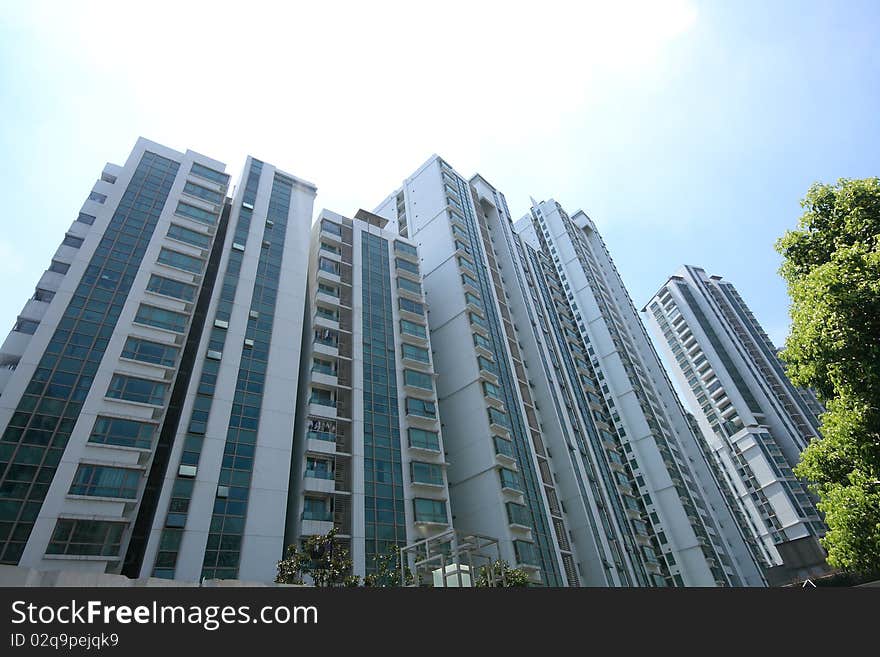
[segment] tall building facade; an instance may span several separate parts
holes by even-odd
[[[376,570],[377,557],[396,553],[396,549],[450,528],[450,515],[444,451],[418,249],[411,241],[385,229],[387,220],[361,209],[353,220],[323,209],[312,229],[306,338],[304,342],[295,462],[291,475],[294,502],[288,520],[288,543],[292,544],[312,535],[324,535],[334,527],[342,544],[350,550],[354,574],[362,577]]]
[[[441,415],[449,464],[449,487],[455,528],[499,537],[504,558],[531,571],[535,581],[557,586],[763,585],[763,576],[703,457],[691,428],[593,224],[581,212],[573,222],[554,201],[534,206],[532,215],[513,225],[504,197],[479,175],[467,181],[442,159],[434,155],[376,209],[401,234],[411,238],[420,248]]]
[[[824,554],[817,540],[826,531],[813,498],[791,471],[809,441],[818,435],[818,416],[823,409],[812,392],[794,387],[786,376],[778,352],[732,284],[697,267],[685,266],[669,279],[643,310],[689,405],[693,410],[710,454],[731,498],[738,504],[743,531],[751,535],[770,577],[776,580],[812,574],[823,569]]]
[[[271,580],[282,545],[289,479],[300,341],[284,338],[289,330],[301,336],[308,246],[291,236],[308,232],[315,187],[249,157],[245,177],[232,200],[227,198],[229,179],[222,163],[190,151],[182,153],[140,138],[124,166],[107,165],[0,351],[5,368],[0,399],[0,562],[44,569],[72,569],[196,580],[205,575]]]

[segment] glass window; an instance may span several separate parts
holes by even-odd
[[[305,496],[304,501],[303,520],[332,521],[332,516],[328,509],[326,501],[322,498],[316,498]]]
[[[406,278],[398,278],[397,281],[399,288],[413,293],[421,295],[422,291],[420,284],[416,282]]]
[[[490,423],[494,423],[507,428],[510,428],[509,420],[507,414],[497,409],[493,408],[489,408],[488,411]]]
[[[114,374],[107,393],[108,397],[160,406],[163,405],[168,389],[168,384],[160,382],[119,374]]]
[[[312,372],[316,372],[334,376],[336,375],[336,371],[334,363],[320,358],[314,358],[313,361]]]
[[[147,286],[147,290],[151,292],[187,301],[195,301],[196,287],[179,281],[160,276],[156,274],[152,274]]]
[[[140,478],[140,471],[129,468],[125,468],[80,464],[73,480],[69,493],[76,495],[136,499]]]
[[[419,273],[419,267],[418,265],[402,259],[396,258],[395,263],[398,270],[402,270],[418,275]]]
[[[191,182],[187,181],[184,187],[184,193],[213,203],[218,204],[222,201],[223,197],[219,192],[195,184]]]
[[[339,297],[339,293],[338,288],[321,283],[319,283],[318,288],[319,292],[335,297]]]
[[[66,246],[70,246],[74,248],[79,248],[82,244],[84,240],[81,238],[71,235],[66,235],[62,243],[62,244]]]
[[[473,334],[473,341],[475,345],[483,348],[490,351],[492,350],[492,346],[490,340],[486,337],[480,334]]]
[[[338,311],[326,308],[322,306],[316,306],[316,314],[321,317],[334,321],[338,321],[339,317]]]
[[[211,225],[215,224],[217,217],[215,213],[203,209],[187,203],[180,201],[176,209],[176,214],[195,220],[195,221]]]
[[[516,472],[506,468],[500,468],[499,473],[502,487],[521,491],[522,487],[520,481],[519,476]]]
[[[89,438],[89,442],[150,449],[157,428],[156,425],[127,419],[98,416]]]
[[[198,163],[193,163],[190,172],[193,175],[224,185],[228,183],[229,176],[227,174],[216,171]]]
[[[40,288],[36,288],[33,298],[35,301],[49,302],[53,299],[56,293],[50,290]]]
[[[434,402],[430,401],[412,398],[407,397],[406,400],[406,413],[430,418],[436,418],[436,407]]]
[[[150,305],[145,304],[141,304],[135,318],[135,322],[175,332],[182,333],[186,330],[188,316],[184,314]]]
[[[425,339],[427,336],[426,328],[419,324],[406,320],[401,320],[400,322],[401,332],[407,334],[417,336]]]
[[[448,522],[447,518],[445,501],[420,498],[413,498],[415,520],[419,522],[446,523]]]
[[[202,259],[162,247],[157,260],[160,263],[187,271],[193,273],[201,273],[204,263]]]
[[[511,502],[507,502],[506,505],[508,518],[510,523],[527,526],[531,526],[530,516],[527,507],[521,504]]]
[[[106,202],[107,197],[105,194],[97,193],[99,192],[92,191],[89,195],[88,200],[97,202],[102,204]]]
[[[47,554],[62,554],[92,556],[115,556],[119,554],[121,540],[125,523],[78,519],[58,519],[51,539],[47,548]]]
[[[486,381],[483,381],[482,385],[485,395],[493,398],[501,400],[503,399],[501,391],[498,387]]]
[[[70,264],[64,263],[57,261],[53,260],[50,265],[49,271],[62,274],[66,274],[70,267]]]
[[[326,272],[331,273],[335,275],[339,275],[339,264],[335,261],[325,258],[321,257],[319,260],[319,269]]]
[[[436,451],[440,451],[439,437],[438,433],[414,428],[408,429],[409,443],[411,447]]]
[[[89,225],[93,225],[94,221],[97,220],[95,216],[80,212],[76,220],[77,221]]]
[[[411,481],[414,483],[420,483],[432,485],[443,485],[443,476],[442,467],[437,464],[414,461],[411,464]]]
[[[521,540],[513,540],[516,555],[517,563],[533,565],[538,565],[538,561],[535,549],[533,543],[528,542]]]
[[[402,311],[404,311],[420,315],[424,315],[424,308],[423,304],[401,297],[399,299],[399,306]]]
[[[186,228],[177,224],[172,223],[169,228],[167,236],[172,239],[183,242],[205,249],[211,247],[212,238],[211,236]]]
[[[497,371],[495,364],[491,361],[479,355],[477,358],[479,369],[487,371],[496,375]]]
[[[307,457],[306,470],[306,476],[328,480],[334,478],[331,464],[328,460],[314,457]]]
[[[488,325],[486,321],[478,315],[470,311],[469,316],[471,323],[488,329]]]
[[[338,224],[324,219],[321,224],[321,229],[329,233],[340,237],[342,233],[341,228]]]
[[[149,363],[160,365],[167,367],[174,367],[176,363],[180,348],[173,346],[159,343],[135,337],[128,337],[121,354],[122,357]]]
[[[418,256],[418,251],[416,247],[397,240],[394,243],[395,250],[404,253],[414,256]]]
[[[429,357],[428,350],[408,344],[402,344],[402,350],[403,358],[405,358],[422,362],[427,363],[429,362]]]
[[[498,435],[492,437],[495,448],[496,454],[500,454],[511,458],[515,458],[515,453],[513,445],[511,441]]]
[[[433,381],[431,375],[407,369],[404,369],[404,380],[406,384],[428,390],[433,390]]]
[[[332,407],[336,407],[336,402],[331,391],[319,388],[314,388],[311,393],[310,402],[316,404]]]
[[[14,326],[13,331],[31,335],[34,334],[39,326],[39,322],[34,320],[24,319],[19,319]]]

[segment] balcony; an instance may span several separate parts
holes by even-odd
[[[487,369],[486,365],[478,365],[479,369],[479,375],[481,379],[490,383],[497,385],[499,381],[497,374],[492,370]]]
[[[410,280],[417,283],[421,283],[421,274],[416,267],[414,271],[407,269],[403,263],[407,261],[401,261],[396,268],[396,272],[398,277],[402,277]]]
[[[317,395],[313,393],[310,397],[309,402],[309,413],[315,415],[332,419],[335,419],[337,415],[337,403],[336,399],[325,395]]]
[[[493,420],[490,419],[490,423],[489,425],[490,429],[494,434],[509,438],[511,434],[510,428]]]
[[[415,413],[409,411],[405,411],[405,416],[410,426],[418,428],[425,428],[434,429],[439,421],[437,417],[431,417]]]
[[[484,399],[488,406],[489,406],[503,412],[505,411],[505,406],[503,401],[495,397],[489,393],[484,390]]]
[[[401,329],[400,334],[401,341],[402,340],[421,347],[426,347],[428,343],[428,339],[427,332],[423,335],[410,332]]]
[[[523,498],[524,492],[522,489],[522,485],[519,481],[518,477],[515,478],[510,476],[501,476],[501,492],[517,498]],[[501,473],[507,472],[509,470],[501,469]]]
[[[425,321],[425,316],[424,312],[421,313],[414,309],[407,308],[402,302],[398,307],[399,314],[402,319],[410,321],[423,322]],[[426,310],[426,305],[422,302],[417,302],[422,304],[422,311]]]
[[[433,387],[429,388],[425,388],[415,384],[414,382],[407,382],[406,376],[404,374],[403,386],[408,395],[418,398],[433,401],[435,398],[435,391]],[[428,374],[432,381],[436,376],[433,374]]]
[[[532,529],[526,518],[509,518],[508,526],[512,530],[521,534],[518,535],[524,539],[532,539]]]
[[[312,382],[323,385],[330,386],[338,386],[338,378],[335,371],[326,371],[322,368],[320,369],[313,367],[311,371],[312,376],[311,378]]]
[[[325,258],[333,262],[342,263],[342,258],[341,253],[337,253],[327,249],[328,248],[320,248],[319,246],[318,254],[320,257]]]
[[[480,290],[475,287],[469,283],[463,281],[463,288],[464,292],[476,295],[481,295]]]
[[[316,273],[317,279],[322,282],[340,284],[342,280],[340,273],[336,270],[323,268],[319,267]]]
[[[334,335],[329,335],[324,332],[330,329],[323,329],[325,330],[315,332],[315,336],[313,342],[313,349],[314,353],[329,356],[339,356],[339,351],[338,338]]]
[[[419,291],[402,286],[398,283],[397,289],[398,295],[419,302],[423,302],[424,300],[423,293],[420,289]],[[404,279],[407,280],[409,283],[409,279]]]
[[[486,358],[494,358],[493,352],[489,349],[487,347],[483,346],[479,343],[475,342],[474,345],[476,353]]]
[[[343,244],[341,227],[335,224],[321,220],[322,222],[320,233],[322,240],[335,245],[339,245]]]
[[[419,256],[416,247],[407,244],[399,241],[394,241],[394,252],[395,256],[405,259],[417,264],[419,263]]]
[[[338,294],[333,294],[328,291],[318,288],[315,295],[315,301],[334,307],[339,306],[340,304],[340,298]]]
[[[469,299],[466,295],[466,305],[465,307],[467,311],[473,314],[479,316],[482,320],[485,316],[485,312],[482,305],[477,304],[473,299]]]
[[[516,558],[516,567],[536,571],[540,569],[538,565],[539,560],[533,543],[516,540],[514,543]]]
[[[339,320],[339,315],[335,313],[325,312],[320,312],[320,306],[313,316],[312,321],[314,328],[324,328],[336,330],[340,329]]]
[[[469,247],[463,246],[461,242],[458,242],[455,247],[454,254],[463,258],[468,259],[473,265],[474,258]]]
[[[329,512],[320,513],[305,511],[302,517],[301,536],[326,535],[334,526],[332,514]]]
[[[331,472],[328,478],[322,474],[320,475],[314,471],[306,470],[303,480],[303,487],[306,492],[329,494],[335,492],[335,481]]]

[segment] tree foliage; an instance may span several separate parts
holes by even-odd
[[[795,474],[808,480],[819,497],[829,531],[823,541],[829,564],[849,571],[868,572],[880,570],[880,178],[813,185],[801,203],[805,211],[798,230],[788,231],[775,246],[784,259],[780,272],[786,280],[791,298],[792,330],[780,355],[787,365],[788,374],[796,385],[814,387],[828,408],[821,418],[821,439],[814,440],[804,452]]]
[[[475,584],[476,587],[502,586],[505,587],[526,587],[529,583],[529,577],[528,573],[521,569],[511,567],[506,560],[500,559],[494,562],[489,566],[484,566],[480,568]]]
[[[306,575],[316,587],[358,586],[359,578],[351,574],[352,562],[347,551],[336,538],[336,528],[326,534],[308,537],[300,549],[296,544],[288,546],[286,557],[278,562],[275,583],[304,584]]]
[[[363,585],[367,587],[397,587],[402,585],[407,586],[412,585],[414,581],[414,576],[408,565],[404,567],[404,584],[401,584],[400,553],[398,548],[393,547],[387,553],[375,555],[373,561],[374,565],[373,572],[365,575]]]

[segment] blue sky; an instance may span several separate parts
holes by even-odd
[[[0,326],[10,328],[106,161],[122,162],[139,134],[181,150],[190,148],[221,160],[236,177],[249,153],[318,184],[317,205],[345,213],[374,206],[434,151],[464,173],[479,172],[505,193],[514,216],[527,212],[529,196],[558,199],[570,212],[582,207],[597,222],[638,308],[681,263],[694,264],[732,280],[777,344],[788,330],[788,301],[772,243],[800,217],[799,200],[812,182],[880,175],[880,2],[666,2],[565,3],[377,2],[324,7],[326,3],[222,3],[145,3],[29,2],[6,6],[0,20],[0,189],[6,201],[0,234]]]

